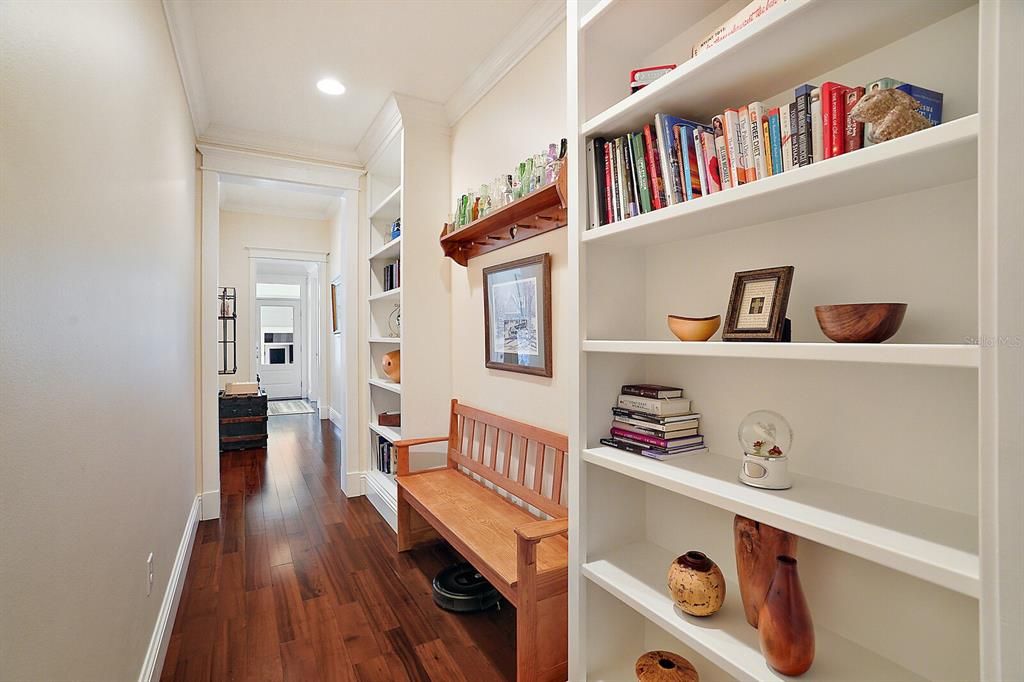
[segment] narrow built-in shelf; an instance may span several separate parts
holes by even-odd
[[[447,226],[441,231],[440,242],[444,255],[461,265],[466,266],[469,259],[540,235],[568,225],[567,208],[567,166],[563,165],[555,181],[501,208],[497,209],[450,234],[446,234]]]
[[[401,209],[401,199],[402,187],[400,184],[371,211],[368,216],[371,221],[380,217],[390,220],[398,219]]]
[[[401,235],[383,245],[369,254],[368,260],[387,259],[396,259],[400,257],[401,249]]]
[[[401,384],[385,379],[380,379],[372,378],[367,381],[371,386],[375,386],[382,389],[390,391],[397,394],[401,394]]]
[[[582,242],[621,246],[644,246],[664,243],[842,207],[975,178],[977,174],[978,115],[974,114],[922,131],[709,195],[588,230],[581,235]]]
[[[700,121],[708,121],[725,109],[772,97],[795,87],[813,77],[868,53],[949,16],[971,5],[971,0],[907,0],[873,3],[871,12],[865,12],[862,3],[825,0],[787,0],[742,30],[680,65],[674,70],[636,93],[626,97],[584,123],[581,133],[586,137],[618,135],[641,129],[643,125],[652,122],[655,113],[669,113]],[[606,9],[600,12],[603,24],[614,12]],[[782,45],[798,45],[800,49],[778,49]],[[613,29],[621,36],[620,26]]]
[[[369,337],[369,343],[392,344],[401,344],[401,337]]]
[[[662,462],[607,447],[584,449],[583,459],[592,464],[774,526],[811,540],[975,598],[980,595],[980,570],[978,554],[978,521],[976,517],[799,474],[792,474],[793,486],[790,490],[771,491],[750,487],[737,482],[740,460],[713,454],[695,455]]]
[[[913,365],[943,367],[978,368],[980,360],[980,348],[976,345],[946,344],[841,344],[829,342],[813,343],[728,342],[715,341],[705,342],[608,340],[584,340],[581,345],[584,352],[654,355],[665,356],[769,359]]]
[[[368,301],[373,302],[398,297],[401,292],[401,287],[396,287],[396,288],[372,295],[368,297]]]
[[[703,618],[693,617],[678,611],[668,593],[665,579],[667,568],[678,554],[648,542],[639,542],[588,559],[581,568],[585,577],[702,655],[736,679],[754,681],[794,679],[776,673],[767,664],[759,648],[758,631],[746,623],[737,585],[729,583],[726,588],[727,599],[721,610],[712,616]],[[803,681],[830,680],[894,682],[924,679],[895,663],[816,624],[815,629],[815,656],[812,668],[798,679]]]
[[[383,426],[371,421],[369,424],[369,428],[376,433],[393,443],[402,439],[401,438],[400,428]]]
[[[371,467],[366,474],[367,478],[372,477],[374,481],[384,492],[388,494],[390,500],[397,499],[397,485],[394,475],[385,473],[377,469]]]

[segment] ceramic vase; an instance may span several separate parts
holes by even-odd
[[[702,617],[712,615],[720,609],[724,601],[726,588],[723,575],[717,564],[700,551],[690,551],[675,560],[670,566],[668,574],[668,588],[673,599],[679,608],[687,614]]]
[[[699,682],[699,676],[696,670],[688,660],[672,652],[657,650],[648,652],[640,656],[635,665],[635,673],[638,682]]]
[[[792,676],[801,675],[811,667],[815,652],[815,640],[812,620],[802,589],[797,571],[797,561],[790,556],[780,555],[777,559],[775,572],[758,615],[758,630],[761,651],[770,667],[782,674]]]
[[[401,350],[395,350],[384,354],[382,361],[382,370],[387,377],[392,381],[400,384],[401,378]]]
[[[736,562],[740,592],[746,620],[754,628],[758,628],[758,614],[776,569],[776,558],[780,555],[796,556],[797,536],[751,519],[737,515],[734,519],[734,535]]]

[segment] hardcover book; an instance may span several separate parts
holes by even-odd
[[[627,384],[622,386],[620,391],[622,394],[655,399],[678,398],[683,397],[683,388],[655,384]]]
[[[617,406],[624,409],[642,412],[655,416],[671,416],[685,414],[690,412],[691,401],[685,398],[663,399],[653,399],[626,395],[619,395]]]
[[[770,144],[773,174],[778,174],[783,172],[784,168],[782,152],[782,138],[780,114],[779,108],[773,108],[768,113]]]
[[[679,447],[699,443],[703,443],[703,435],[689,435],[676,438],[667,439],[645,434],[637,433],[613,427],[610,432],[614,438],[631,442],[635,442],[659,448],[666,448]]]
[[[635,428],[639,428],[656,435],[662,435],[676,433],[683,431],[695,430],[699,428],[699,420],[691,419],[686,421],[678,422],[662,423],[647,421],[628,416],[618,415],[613,416],[613,425],[618,424],[628,424]]]
[[[853,108],[863,96],[866,89],[860,86],[846,89],[844,106],[845,116],[845,142],[844,151],[847,152],[862,148],[864,124],[853,119],[850,113]]]
[[[795,89],[797,116],[797,124],[796,129],[798,166],[808,165],[814,161],[811,134],[811,93],[814,89],[813,85],[804,84]]]
[[[636,170],[637,184],[640,203],[639,208],[641,213],[651,212],[652,208],[650,189],[650,180],[647,169],[646,156],[643,137],[642,133],[636,133],[631,135],[631,142],[633,153],[634,166]]]
[[[892,78],[884,77],[869,83],[865,86],[866,94],[869,94],[881,90],[894,88],[905,83]],[[872,142],[871,135],[871,123],[866,123],[864,128],[863,137],[863,146],[870,146],[876,143]]]
[[[639,425],[618,420],[612,421],[612,428],[639,434],[654,436],[659,438],[670,439],[686,436],[695,435],[698,433],[698,427],[668,430],[660,430],[650,425]]]
[[[767,113],[761,118],[762,138],[765,142],[764,149],[766,157],[766,171],[769,176],[774,174],[777,172],[773,164],[773,160],[771,155],[770,128],[769,117]]]
[[[700,173],[698,165],[698,153],[694,144],[694,131],[702,128],[687,125],[674,125],[673,129],[675,133],[675,148],[680,161],[681,181],[681,188],[687,201],[702,197],[702,193]]]
[[[717,45],[732,35],[745,29],[756,22],[772,10],[782,5],[786,0],[754,0],[694,45],[691,52],[691,56],[696,56],[702,52]]]
[[[737,187],[743,184],[739,171],[740,164],[739,129],[739,112],[734,109],[726,109],[723,115],[724,124],[723,129],[727,154],[729,162],[730,179],[732,187]]]
[[[765,114],[765,110],[762,102],[753,102],[748,105],[747,110],[751,142],[751,154],[754,164],[754,174],[756,180],[768,176],[766,156],[767,150],[763,137],[763,130],[761,122]]]
[[[712,133],[714,137],[715,147],[715,153],[718,160],[719,176],[722,188],[725,189],[732,187],[732,179],[731,166],[728,154],[725,133],[724,133],[726,125],[724,115],[719,115],[712,118]]]
[[[644,142],[650,186],[652,207],[657,210],[665,206],[665,187],[655,137],[652,133],[651,125],[647,123],[644,127]]]
[[[612,408],[612,414],[617,418],[624,418],[633,419],[650,423],[663,425],[667,426],[700,419],[701,415],[698,413],[685,413],[674,415],[657,416],[649,413],[616,406]]]
[[[824,159],[824,143],[822,113],[821,87],[817,87],[812,89],[810,96],[811,126],[811,140],[812,162],[818,162]]]
[[[783,105],[779,108],[779,118],[781,130],[781,148],[782,170],[787,171],[792,168],[793,153],[792,144],[791,111],[792,105],[787,103]]]
[[[744,106],[738,110],[738,149],[740,162],[738,172],[741,183],[745,183],[752,182],[757,179],[754,167],[754,163],[751,145],[752,145],[748,107]]]
[[[611,145],[605,140],[603,143],[605,163],[604,165],[605,181],[604,189],[605,203],[606,222],[610,223],[615,221],[612,179]]]
[[[698,168],[701,196],[710,194],[707,177],[704,152],[703,151],[702,135],[704,131],[696,128],[692,130],[692,143],[696,153],[696,162]]]
[[[821,89],[823,140],[823,155],[825,159],[841,155],[845,150],[845,96],[846,86],[830,81],[822,84]]]
[[[942,119],[943,94],[939,92],[930,90],[904,82],[896,87],[915,98],[921,105],[918,111],[930,121],[933,126],[941,125]]]
[[[792,168],[800,167],[797,142],[797,129],[798,119],[796,102],[788,104],[790,122],[789,127],[789,156],[784,159],[784,164],[788,160],[785,170]]]
[[[712,132],[706,130],[702,132],[702,149],[705,159],[705,166],[709,193],[715,193],[723,189],[720,160],[719,161],[715,136]]]

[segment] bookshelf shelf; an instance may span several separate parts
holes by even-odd
[[[401,345],[401,337],[369,337],[369,343],[374,344],[386,344]]]
[[[567,222],[567,201],[566,186],[567,170],[564,165],[556,181],[517,200],[489,214],[446,236],[442,230],[440,242],[444,254],[460,265],[465,266],[471,258],[499,249],[566,226]]]
[[[591,229],[583,234],[582,242],[634,246],[659,244],[827,210],[971,179],[977,176],[978,115],[974,114],[910,135],[849,153],[697,199]]]
[[[367,381],[371,385],[397,394],[401,394],[401,384],[385,379],[380,379],[372,378]]]
[[[391,299],[396,299],[400,297],[401,293],[401,287],[396,287],[396,288],[372,295],[368,297],[368,301],[372,302],[376,302]]]
[[[582,565],[582,575],[717,665],[735,679],[754,681],[794,679],[775,673],[767,664],[759,648],[757,631],[746,623],[739,600],[727,600],[722,609],[712,617],[702,619],[686,615],[677,610],[666,589],[665,572],[677,554],[649,542],[642,542],[625,546],[592,558]],[[800,680],[848,680],[888,682],[918,680],[922,678],[877,654],[821,627],[815,627],[816,653],[814,665]],[[735,584],[728,584],[725,593],[736,595],[740,592]]]
[[[980,592],[977,518],[807,476],[793,475],[794,487],[784,491],[765,491],[738,483],[739,460],[713,454],[695,455],[662,462],[622,452],[614,448],[598,447],[583,451],[584,461],[738,514],[751,517],[811,540],[861,557],[972,597],[978,597]]]
[[[731,106],[773,96],[821,73],[949,16],[972,4],[967,0],[904,0],[877,4],[867,13],[859,3],[822,0],[788,0],[750,26],[681,64],[674,70],[637,93],[624,98],[585,122],[581,132],[586,137],[609,135],[637,129],[650,122],[655,112],[672,111],[696,120],[707,120]],[[782,45],[799,45],[799,49],[776,49]]]
[[[401,252],[401,235],[385,244],[369,254],[368,260],[399,259]]]
[[[369,428],[376,433],[393,443],[402,439],[400,428],[383,426],[373,421],[369,421]]]
[[[646,341],[584,340],[581,347],[584,352],[686,357],[744,358],[774,360],[792,360],[912,365],[975,369],[979,366],[981,351],[977,345],[937,344],[862,344],[810,343],[726,342],[686,343],[677,341]]]
[[[369,220],[382,219],[392,221],[399,217],[401,211],[402,195],[402,187],[400,184],[392,191],[374,208],[369,212]]]

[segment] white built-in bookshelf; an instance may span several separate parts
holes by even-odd
[[[841,0],[787,0],[755,23],[691,59],[691,45],[748,4],[748,0],[568,2],[570,265],[577,276],[580,317],[571,440],[570,505],[570,680],[629,680],[637,657],[649,649],[666,648],[691,659],[705,681],[785,679],[766,665],[739,599],[732,530],[733,515],[743,515],[799,535],[799,571],[815,625],[818,653],[803,680],[1009,679],[1022,670],[1021,543],[1021,248],[1022,200],[1007,174],[1022,151],[1020,130],[999,121],[1023,101],[1022,4],[1004,0],[896,0],[866,3]],[[889,76],[944,92],[943,125],[684,203],[590,229],[586,142],[637,131],[661,112],[701,121],[756,100],[773,107],[792,100],[794,86],[831,80],[858,85]],[[640,381],[682,386],[694,403],[710,453],[659,462],[603,446],[619,386]],[[708,343],[677,342],[666,326],[666,315],[725,315],[734,272],[786,265],[796,266],[788,313],[793,325],[792,343],[726,343],[718,332]],[[795,485],[786,491],[761,490],[740,484],[737,426],[754,409],[771,409],[785,415],[795,432],[790,465]],[[835,344],[823,335],[814,317],[815,304],[893,301],[910,304],[897,336],[882,344]],[[691,548],[716,560],[729,582],[724,609],[708,619],[689,617],[676,610],[665,586],[669,562]],[[679,68],[631,96],[625,76],[633,68],[669,63]],[[626,26],[643,30],[624,40]]]
[[[394,474],[380,466],[376,451],[380,437],[389,441],[442,434],[447,431],[450,390],[448,266],[437,245],[437,226],[443,224],[449,195],[448,176],[448,131],[438,106],[398,95],[388,102],[371,129],[380,141],[367,162],[364,235],[359,240],[365,256],[364,276],[368,284],[363,333],[367,399],[363,421],[367,426],[360,442],[365,469],[363,488],[368,499],[393,528],[397,525],[397,491]],[[401,350],[401,383],[390,380],[381,369],[382,356],[393,350]],[[400,286],[385,290],[384,267],[399,260],[401,264]],[[385,411],[402,412],[401,427],[381,426],[377,415]],[[401,219],[401,236],[392,239],[392,223]],[[401,325],[396,329],[396,315],[399,311]]]

